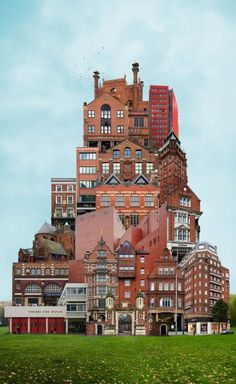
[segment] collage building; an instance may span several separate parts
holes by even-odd
[[[100,82],[99,72],[94,72],[94,96],[92,101],[83,103],[83,133],[84,147],[76,147],[76,178],[51,178],[51,224],[45,223],[37,233],[31,249],[20,249],[17,262],[13,264],[13,289],[12,306],[5,309],[10,322],[10,332],[19,333],[64,333],[72,332],[90,335],[166,335],[172,332],[208,334],[218,329],[211,316],[211,309],[217,300],[222,299],[229,303],[229,270],[221,265],[216,246],[200,241],[200,219],[201,213],[200,200],[188,184],[186,155],[182,149],[179,136],[178,107],[174,91],[167,86],[150,85],[149,100],[143,100],[143,83],[139,77],[139,65],[135,62],[132,66],[133,78],[132,84],[127,83],[126,77]],[[226,322],[221,328],[228,327]]]

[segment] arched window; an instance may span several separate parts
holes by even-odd
[[[142,158],[142,150],[136,150],[135,153],[136,158],[138,159]]]
[[[116,198],[115,203],[115,205],[118,206],[125,206],[125,196],[122,194],[117,194],[115,200]]]
[[[131,207],[135,207],[139,206],[139,195],[135,194],[132,194],[130,197],[130,205]]]
[[[61,293],[62,289],[61,288],[58,284],[50,284],[46,286],[45,289],[45,293]]]
[[[120,151],[118,150],[113,150],[113,158],[116,159],[120,158]]]
[[[131,156],[131,149],[128,147],[127,146],[124,150],[124,157],[126,158],[130,158]]]
[[[28,293],[42,293],[42,291],[41,287],[37,284],[30,284],[25,288],[25,292]]]
[[[101,118],[108,119],[106,118],[110,119],[111,115],[111,109],[109,105],[107,104],[103,104],[101,108]]]
[[[152,194],[146,194],[145,197],[145,206],[154,206],[154,195]]]
[[[107,194],[102,194],[101,197],[101,205],[102,207],[106,207],[110,206],[110,196]]]

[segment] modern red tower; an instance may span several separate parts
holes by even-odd
[[[151,148],[160,148],[164,143],[164,141],[170,132],[173,131],[177,137],[179,137],[178,114],[178,107],[174,91],[167,86],[151,85],[149,92],[149,110],[150,136],[149,136]]]

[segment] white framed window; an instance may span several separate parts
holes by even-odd
[[[135,174],[141,174],[142,172],[142,163],[135,163]]]
[[[125,204],[125,196],[122,194],[117,194],[115,200],[115,205],[118,206],[124,206]]]
[[[109,109],[107,105],[107,109],[102,109],[101,112],[101,118],[108,119],[112,118],[111,117],[111,111],[109,106]]]
[[[118,174],[120,174],[120,163],[113,163],[113,173]]]
[[[169,290],[169,284],[168,283],[164,283],[164,290],[167,291]]]
[[[104,125],[106,126],[101,126],[101,133],[104,134],[110,134],[111,132],[111,127],[109,126]]]
[[[188,197],[186,197],[182,196],[181,198],[180,196],[179,203],[182,207],[183,206],[191,207],[191,199]]]
[[[142,256],[140,258],[140,263],[145,263],[145,258],[146,257]]]
[[[73,204],[73,196],[67,196],[67,204]]]
[[[143,275],[145,274],[145,269],[143,268],[140,269],[140,274]]]
[[[83,160],[95,160],[96,158],[96,153],[94,152],[81,152],[80,155],[80,159]]]
[[[97,294],[100,295],[106,295],[107,291],[107,287],[105,286],[98,286],[97,289]]]
[[[86,166],[84,167],[80,167],[79,172],[80,170],[80,174],[95,174],[96,172],[96,167],[92,166]]]
[[[95,131],[95,126],[93,125],[89,125],[88,128],[88,133],[94,133]]]
[[[155,283],[153,282],[151,282],[150,286],[150,290],[153,291],[155,290]]]
[[[176,241],[189,241],[189,230],[184,228],[176,228],[174,231],[175,242]]]
[[[109,172],[109,163],[102,163],[102,173],[104,174],[108,174]]]
[[[55,212],[55,216],[58,217],[62,217],[62,212],[63,214],[62,208],[56,208]]]
[[[154,195],[152,194],[146,194],[145,197],[145,206],[150,206],[148,207],[153,206],[154,206]]]
[[[181,283],[178,283],[178,291],[181,291],[182,288]]]
[[[117,126],[116,130],[118,134],[119,133],[124,133],[124,126],[123,125],[121,126]]]
[[[152,172],[153,172],[153,163],[149,162],[147,162],[146,165],[146,173],[149,174]]]
[[[88,118],[94,118],[95,116],[95,111],[93,110],[89,110],[88,113]]]
[[[125,297],[126,299],[130,298],[130,291],[125,291]]]
[[[140,280],[140,286],[143,287],[145,286],[145,280]]]
[[[122,110],[117,110],[117,114],[116,114],[118,118],[123,118],[124,116],[124,111]]]
[[[128,279],[124,281],[124,285],[127,287],[130,286],[130,279],[129,281]]]
[[[163,290],[163,283],[161,281],[159,284],[159,289],[160,291]]]
[[[130,206],[133,207],[138,207],[139,205],[139,195],[134,194],[130,196]]]
[[[62,204],[62,196],[60,195],[56,195],[56,204]]]
[[[175,222],[178,223],[182,223],[187,224],[188,222],[188,214],[186,213],[182,213],[179,212],[175,213]]]
[[[74,188],[73,187],[75,186],[71,185],[67,185],[67,192],[73,192]]]
[[[101,195],[101,205],[102,207],[106,207],[110,206],[110,196],[106,194],[102,194],[104,195]]]
[[[62,185],[56,185],[56,192],[62,192]]]
[[[75,217],[74,209],[72,208],[68,208],[67,211],[67,217],[71,217],[69,218]]]
[[[172,307],[173,305],[173,298],[169,297],[164,297],[160,299],[160,306],[163,307]]]

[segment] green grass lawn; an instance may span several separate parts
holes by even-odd
[[[72,335],[10,335],[6,333],[6,328],[0,328],[0,383],[28,384],[39,383],[50,383],[63,384],[68,379],[67,383],[90,384],[111,384],[115,383],[124,384],[144,383],[155,384],[179,383],[183,384],[198,383],[227,384],[236,383],[236,334],[232,335],[190,336],[150,337],[101,337],[97,336],[91,337]]]

